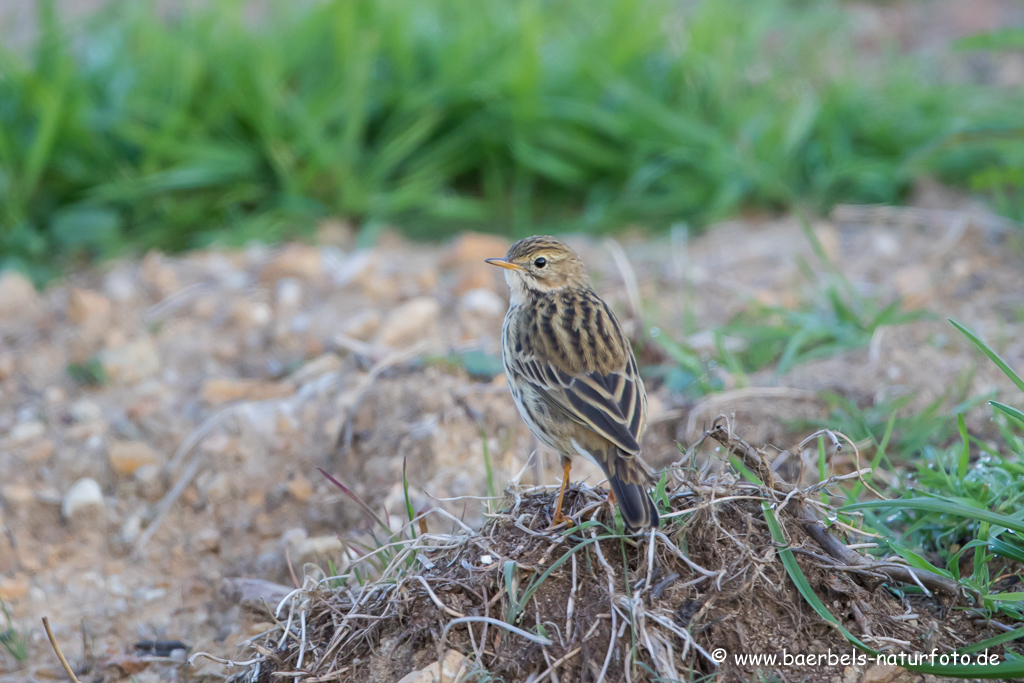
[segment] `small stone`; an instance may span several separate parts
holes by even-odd
[[[205,452],[216,455],[220,455],[228,451],[232,444],[232,439],[226,434],[221,431],[206,438],[201,442],[200,449]]]
[[[165,297],[181,288],[180,284],[176,273],[165,257],[158,252],[149,252],[144,258],[138,273],[142,282],[156,291],[159,296]]]
[[[395,348],[409,345],[419,340],[433,336],[440,316],[441,307],[438,301],[429,297],[419,297],[406,302],[391,312],[382,326],[378,336],[378,342]]]
[[[69,320],[73,323],[92,332],[99,332],[109,324],[112,310],[112,304],[106,297],[92,290],[73,288],[70,294],[67,312]]]
[[[325,535],[307,538],[298,545],[297,552],[297,558],[302,560],[311,559],[337,554],[342,552],[344,547],[337,535]]]
[[[932,289],[931,274],[928,267],[919,264],[905,267],[898,270],[895,275],[895,285],[897,293],[903,300],[904,308],[917,308],[926,305],[931,297]]]
[[[10,353],[0,353],[0,381],[4,380],[13,375],[15,368],[15,361],[14,354]]]
[[[192,548],[196,551],[202,553],[215,553],[220,551],[221,539],[220,534],[216,528],[208,527],[195,534],[192,538]]]
[[[0,577],[0,601],[9,602],[22,599],[28,596],[31,585],[28,577],[22,574],[18,574],[10,577]]]
[[[906,671],[898,666],[883,664],[876,664],[867,669],[861,679],[861,683],[896,683]]]
[[[67,394],[63,387],[55,386],[51,386],[46,389],[44,393],[44,399],[48,407],[58,407],[67,401]]]
[[[400,679],[397,683],[460,683],[467,678],[472,669],[471,661],[464,655],[454,650],[449,650],[440,662],[435,661],[423,669],[412,672]]]
[[[101,351],[99,355],[99,360],[112,383],[122,385],[135,383],[153,376],[160,370],[161,364],[158,351],[152,339],[147,336],[131,342]]]
[[[109,448],[108,459],[111,466],[115,473],[121,476],[129,476],[134,474],[141,468],[145,466],[156,466],[162,461],[161,457],[154,449],[144,442],[140,441],[112,441]]]
[[[496,317],[505,315],[507,305],[504,299],[490,289],[479,288],[467,291],[460,299],[459,305],[462,310],[476,315]]]
[[[105,505],[101,489],[98,483],[93,478],[82,478],[71,487],[64,496],[62,504],[62,513],[65,519],[72,519],[80,513],[92,508],[101,508]]]
[[[230,498],[232,491],[231,481],[226,473],[221,472],[211,475],[208,473],[197,482],[198,488],[208,501],[215,503],[222,502]]]
[[[900,248],[899,240],[893,232],[886,230],[873,233],[871,237],[871,243],[875,252],[882,257],[889,258],[896,256],[899,252]]]
[[[302,284],[296,278],[283,278],[277,282],[275,298],[277,304],[279,308],[290,309],[296,309],[301,305],[303,296]]]
[[[272,317],[272,312],[270,308],[266,303],[260,302],[253,302],[246,299],[239,299],[233,304],[230,316],[232,321],[243,328],[262,327],[268,324]]]
[[[92,401],[87,399],[80,399],[69,406],[68,410],[71,417],[75,422],[81,423],[85,423],[99,420],[102,416],[102,411],[99,405]]]
[[[55,452],[55,443],[49,439],[42,439],[31,447],[24,457],[27,464],[39,464],[48,460]]]
[[[282,535],[280,541],[281,546],[295,550],[301,547],[308,537],[306,530],[300,527],[287,529]]]
[[[37,303],[37,294],[31,281],[24,275],[17,271],[8,269],[0,273],[0,318],[24,315]]]
[[[380,316],[376,311],[370,310],[364,310],[357,313],[345,320],[341,327],[341,332],[347,336],[362,341],[368,341],[380,330],[381,320]]]
[[[293,498],[302,503],[307,502],[313,494],[314,490],[312,483],[305,476],[299,475],[290,480],[287,485],[287,489]]]
[[[362,249],[354,252],[343,259],[333,267],[330,274],[333,283],[338,287],[353,284],[365,287],[373,281],[376,272],[378,259],[375,251],[367,249]]]
[[[134,471],[134,478],[140,485],[147,486],[158,483],[160,479],[161,467],[156,464],[144,464]]]
[[[132,514],[126,518],[121,527],[120,532],[120,536],[122,541],[127,544],[133,544],[141,532],[142,526],[142,519],[140,514]]]
[[[216,315],[218,307],[218,297],[211,295],[205,295],[198,298],[192,303],[192,312],[195,317],[204,320],[210,320]]]
[[[476,266],[466,266],[461,269],[462,273],[453,291],[456,296],[460,296],[471,290],[483,288],[501,291],[500,287],[503,286],[503,277],[501,269],[482,262]]]
[[[0,497],[9,508],[15,508],[27,506],[35,501],[35,494],[32,488],[26,485],[18,484],[9,484],[0,488]]]
[[[250,379],[230,379],[225,378],[208,380],[203,388],[202,396],[204,401],[212,405],[216,405],[239,400],[266,400],[288,396],[293,392],[292,388],[284,383]]]
[[[446,266],[476,265],[488,258],[505,257],[510,245],[508,240],[495,235],[473,232],[465,232],[456,239],[448,250],[444,262]]]
[[[33,420],[34,421],[23,422],[15,426],[9,433],[9,438],[12,444],[16,445],[25,443],[41,437],[45,434],[45,426],[41,421]]]
[[[106,276],[103,288],[106,295],[116,302],[121,303],[127,303],[133,300],[136,295],[136,286],[133,280],[127,273],[116,271],[112,271]]]
[[[286,247],[271,260],[264,269],[260,278],[265,282],[271,282],[289,277],[307,281],[317,280],[323,274],[323,259],[318,249],[307,245],[295,244]]]

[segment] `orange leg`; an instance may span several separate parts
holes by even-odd
[[[562,512],[563,499],[565,490],[569,481],[571,466],[571,460],[565,459],[563,462],[563,479],[556,504],[552,524],[550,528],[554,528],[564,523],[566,520]]]
[[[615,496],[613,490],[609,489],[608,496],[608,504],[614,507],[616,501]]]

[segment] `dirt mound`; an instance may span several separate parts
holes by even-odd
[[[807,661],[806,655],[857,656],[839,627],[818,615],[788,575],[780,553],[791,553],[814,593],[843,627],[874,650],[887,653],[948,652],[987,635],[955,607],[969,602],[954,585],[926,572],[914,572],[920,595],[900,588],[899,578],[911,575],[908,567],[871,563],[847,548],[808,511],[826,511],[813,492],[800,491],[776,479],[770,487],[726,476],[704,477],[679,463],[668,470],[661,500],[665,522],[657,532],[625,537],[601,489],[576,485],[565,494],[575,527],[549,530],[555,495],[551,487],[509,487],[500,507],[477,533],[442,511],[423,514],[397,535],[358,557],[339,577],[307,576],[304,589],[295,591],[275,608],[275,626],[249,642],[250,666],[233,681],[272,681],[284,676],[311,676],[307,679],[389,683],[439,662],[459,680],[476,680],[469,674],[519,681],[617,681],[714,679],[734,682],[772,675],[788,680],[823,681],[898,680],[899,672],[862,654],[861,661]],[[716,425],[709,434],[757,472],[757,452]],[[747,659],[757,654],[778,656],[776,664]],[[850,528],[852,542],[864,539]],[[372,582],[365,577],[377,566]]]

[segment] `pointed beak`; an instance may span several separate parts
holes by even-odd
[[[486,263],[503,268],[515,271],[525,271],[522,267],[509,261],[505,258],[490,258],[485,260]]]

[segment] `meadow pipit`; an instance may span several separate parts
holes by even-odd
[[[510,388],[519,412],[534,434],[545,444],[559,453],[564,472],[552,526],[563,523],[562,502],[574,455],[583,455],[602,467],[626,524],[631,530],[658,527],[659,512],[643,486],[651,481],[651,474],[640,458],[640,444],[646,425],[646,394],[630,344],[610,308],[592,289],[582,261],[564,242],[550,236],[533,236],[513,244],[505,258],[490,258],[486,262],[507,269],[506,278],[511,291],[510,306],[503,324],[503,361]]]

